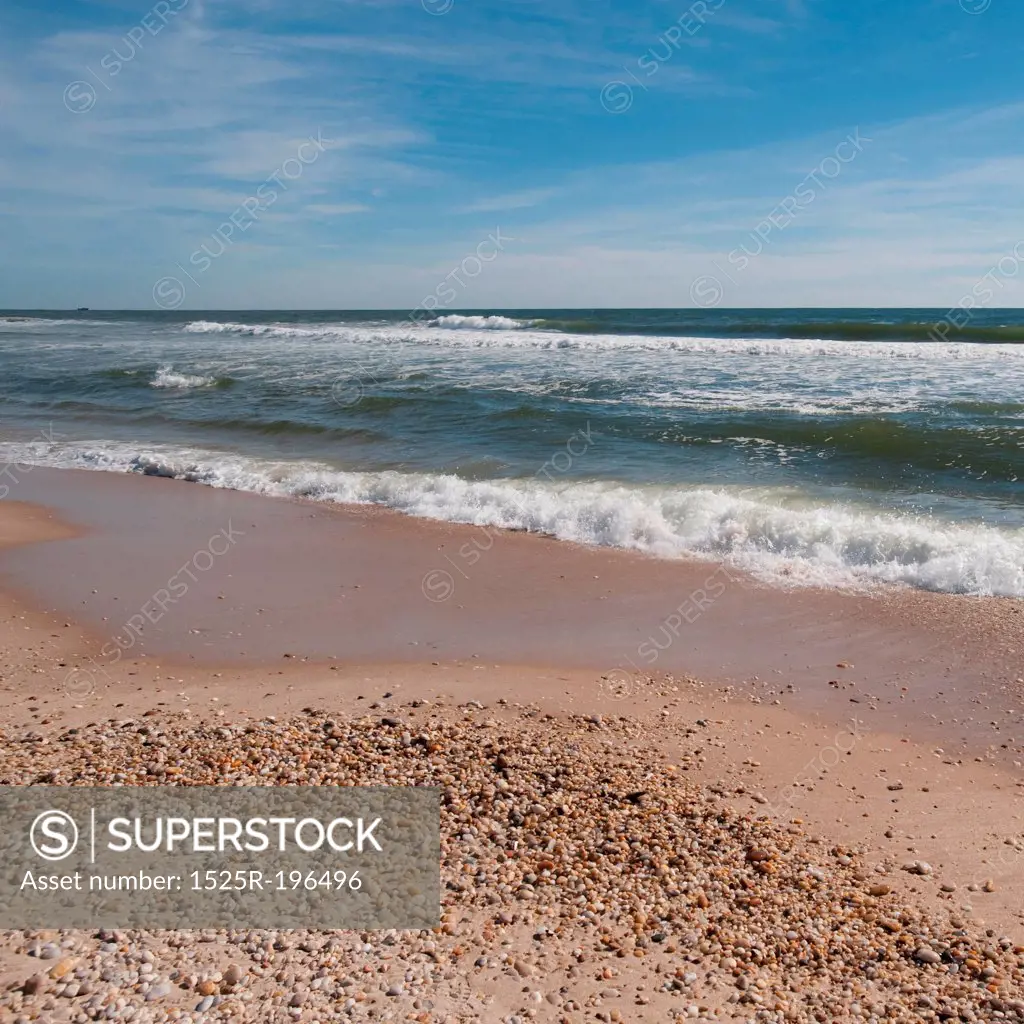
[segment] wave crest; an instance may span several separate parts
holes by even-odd
[[[179,389],[183,390],[213,386],[218,383],[218,379],[212,376],[196,375],[175,372],[172,366],[167,365],[159,368],[150,384],[151,387],[163,389]]]
[[[437,318],[433,324],[439,327],[451,329],[508,330],[518,330],[532,325],[532,321],[519,320],[499,315],[471,315],[449,314]]]
[[[183,329],[188,333],[211,334],[223,333],[244,335],[258,337],[266,336],[277,337],[317,337],[337,333],[339,329],[326,325],[322,328],[309,327],[303,328],[277,324],[249,324],[229,322],[193,321],[186,324]]]
[[[259,338],[305,340],[337,339],[354,344],[412,343],[440,348],[475,349],[569,350],[584,352],[663,352],[795,359],[834,358],[889,362],[902,360],[927,362],[1003,360],[1024,361],[1024,345],[961,341],[939,342],[839,340],[824,338],[719,337],[605,333],[568,333],[547,329],[544,321],[515,320],[507,317],[449,314],[430,322],[391,324],[328,323],[301,327],[284,324],[193,321],[183,326],[186,333],[229,334]]]
[[[983,524],[955,524],[933,517],[881,512],[849,505],[796,502],[790,492],[703,487],[640,486],[582,481],[556,487],[536,479],[472,481],[449,474],[341,471],[323,463],[262,461],[214,451],[154,447],[145,452],[121,442],[47,446],[5,445],[7,458],[17,462],[175,477],[224,488],[337,503],[378,504],[411,515],[453,522],[534,532],[577,543],[637,550],[662,558],[702,557],[724,561],[776,584],[858,588],[887,582],[941,592],[983,596],[1024,597],[1024,530],[999,529]]]

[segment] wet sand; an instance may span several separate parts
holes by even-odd
[[[38,468],[23,476],[12,498],[50,508],[74,533],[48,543],[11,548],[0,554],[0,581],[31,603],[81,622],[104,652],[87,669],[100,674],[124,651],[189,663],[224,666],[295,660],[357,664],[481,663],[590,670],[626,697],[640,675],[676,673],[736,686],[839,723],[856,712],[875,728],[941,742],[1012,761],[1024,687],[1024,602],[887,590],[871,595],[805,589],[779,590],[704,562],[661,561],[626,552],[579,547],[536,536],[414,519],[372,507],[336,507],[213,489],[175,480]]]
[[[755,959],[729,928],[754,935],[759,921],[713,900],[718,925],[698,908],[678,906],[680,927],[705,938],[651,942],[652,929],[601,918],[601,942],[572,924],[561,899],[537,910],[496,898],[491,883],[465,889],[456,843],[446,863],[445,925],[435,937],[403,938],[386,954],[343,936],[331,953],[307,954],[323,937],[296,936],[297,948],[276,950],[224,932],[182,947],[179,933],[136,933],[113,945],[79,932],[0,935],[0,1006],[31,1013],[125,1003],[145,1021],[212,1002],[207,1019],[265,1020],[268,1006],[283,1019],[412,1019],[425,1021],[502,1020],[533,1006],[540,1021],[663,1020],[684,1012],[699,1020],[748,1020],[758,991],[791,1020],[849,1019],[849,1006],[877,996],[899,1021],[923,1019],[920,1000],[1018,1019],[1010,999],[1024,960],[1024,828],[1016,604],[904,594],[879,597],[776,591],[733,577],[645,673],[627,673],[616,643],[646,638],[695,590],[711,591],[714,565],[667,563],[498,532],[444,602],[424,596],[422,578],[462,549],[485,531],[415,521],[366,509],[333,509],[222,492],[174,481],[34,470],[16,494],[37,504],[0,501],[0,567],[8,593],[0,593],[0,779],[13,783],[94,781],[119,771],[141,781],[153,765],[131,722],[166,733],[171,762],[178,744],[238,745],[250,735],[264,753],[279,730],[301,737],[305,754],[269,762],[288,775],[332,770],[314,744],[322,719],[371,738],[386,718],[453,738],[435,770],[474,777],[481,767],[459,750],[495,741],[557,774],[584,744],[594,772],[699,811],[711,832],[728,820],[733,845],[757,828],[782,874],[764,888],[730,866],[723,893],[750,894],[830,935],[828,959],[811,975],[766,931]],[[860,974],[864,948],[844,947],[850,905],[877,934],[881,966]],[[186,591],[138,634],[125,625],[180,573],[193,566]],[[154,1003],[138,967],[146,958],[175,985]],[[924,940],[965,972],[962,982],[916,957]],[[592,773],[582,770],[567,790],[584,807],[593,802]],[[329,963],[332,977],[355,976],[357,985],[312,989],[315,972]],[[723,878],[718,855],[692,863],[688,879]],[[992,948],[995,981],[977,974],[971,949]],[[475,809],[487,787],[487,766],[465,796]],[[566,838],[585,843],[593,811]],[[386,993],[404,974],[415,979],[401,997]],[[76,979],[49,975],[51,953]],[[538,939],[538,927],[562,915],[557,932]],[[104,656],[112,637],[139,642]],[[930,865],[924,876],[903,869],[919,860]],[[384,735],[380,763],[395,761]],[[188,758],[185,774],[213,762]],[[285,1006],[295,991],[306,1008]],[[612,885],[604,900],[626,898]]]

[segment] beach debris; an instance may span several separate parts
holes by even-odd
[[[42,970],[0,991],[0,1019],[58,1019],[58,1005],[69,1019],[216,1020],[239,1022],[388,1019],[446,1024],[572,1020],[633,1021],[642,1005],[647,1020],[774,1020],[805,1024],[836,1020],[1024,1020],[1024,949],[974,923],[938,913],[879,880],[861,849],[824,846],[795,819],[780,821],[735,805],[735,784],[705,788],[645,753],[642,727],[624,716],[575,714],[541,717],[528,708],[501,721],[434,704],[417,713],[415,728],[390,715],[358,717],[316,708],[235,725],[173,713],[47,730],[47,743],[0,742],[0,784],[25,785],[45,776],[63,785],[139,785],[162,781],[196,785],[423,785],[441,788],[441,920],[435,931],[378,933],[265,930],[2,932],[0,955],[29,952]],[[902,866],[911,875],[930,875],[933,867],[918,859]]]

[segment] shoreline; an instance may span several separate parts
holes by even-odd
[[[0,520],[17,521],[15,499],[35,504],[33,516],[50,516],[63,532],[49,542],[0,549],[0,586],[35,606],[71,618],[90,634],[93,648],[77,667],[98,679],[127,654],[220,668],[294,661],[343,665],[489,664],[586,671],[611,700],[628,698],[647,676],[686,675],[737,688],[839,722],[855,711],[875,728],[957,746],[1013,763],[1003,724],[1016,721],[1024,682],[1024,602],[889,589],[871,594],[771,587],[712,563],[667,561],[632,552],[578,546],[546,537],[419,519],[376,507],[327,505],[209,488],[177,480],[36,467],[0,507]]]
[[[201,609],[171,623],[160,644],[149,646],[142,630],[139,644],[103,657],[114,631],[70,610],[71,601],[51,609],[8,585],[6,560],[15,552],[28,557],[22,566],[35,567],[34,555],[57,551],[61,586],[82,571],[59,550],[72,543],[105,555],[103,542],[121,538],[96,522],[70,523],[52,506],[6,500],[0,506],[0,615],[34,639],[31,655],[51,663],[31,688],[48,695],[23,694],[6,673],[0,725],[28,730],[39,724],[81,727],[105,710],[125,716],[195,710],[199,705],[216,714],[296,714],[311,703],[345,703],[349,714],[385,706],[368,692],[375,687],[398,701],[447,687],[453,700],[526,703],[542,714],[647,715],[659,733],[674,720],[678,704],[694,706],[694,715],[733,725],[732,743],[751,744],[769,729],[777,740],[803,735],[808,741],[763,746],[756,752],[765,768],[766,792],[781,792],[796,779],[802,792],[767,802],[775,810],[801,807],[834,766],[819,760],[820,751],[844,751],[837,737],[870,738],[879,752],[914,751],[913,758],[972,773],[1003,790],[1024,789],[1024,679],[1015,677],[1003,691],[972,690],[967,682],[916,695],[894,681],[865,677],[864,661],[826,665],[831,681],[797,686],[768,672],[739,678],[658,664],[645,673],[558,660],[506,660],[475,654],[443,658],[434,651],[392,649],[391,659],[304,655],[298,647],[281,655],[228,658],[208,652],[176,649],[173,644],[195,633],[193,616],[220,612],[227,602],[216,586],[234,578],[234,572],[210,580],[209,594],[190,589],[183,598],[207,598]],[[343,527],[334,538],[341,543],[383,524],[390,542],[410,521],[400,513],[355,507],[338,509],[325,525]],[[910,603],[914,626],[927,632],[949,630],[941,606],[1008,605],[1005,599],[971,599],[929,595],[929,601]],[[807,596],[805,591],[781,592],[730,578],[741,598],[759,606],[768,600]],[[318,519],[302,501],[245,497],[272,511],[287,509],[286,526],[298,515]],[[824,620],[795,622],[792,608],[784,612],[800,646],[833,621],[835,610]],[[151,484],[174,487],[185,500],[211,492],[179,482],[128,477],[132,493]],[[665,564],[644,556],[612,551],[607,563],[632,571]],[[888,597],[856,600],[878,614],[905,611],[908,603]],[[525,546],[561,549],[562,542],[508,533],[504,538]],[[467,535],[476,528],[419,523],[428,534]],[[680,565],[686,575],[714,576],[716,566]],[[282,529],[281,521],[246,521],[247,529]],[[912,762],[906,758],[877,768],[880,777]],[[821,825],[830,825],[833,806],[818,807]],[[74,483],[84,476],[105,481],[107,475],[70,471]],[[732,772],[737,766],[711,757],[721,772]],[[7,642],[17,653],[22,639],[8,631]],[[587,562],[595,552],[581,547],[573,552]],[[1005,808],[1009,821],[1022,819],[1015,806]],[[61,497],[68,471],[56,470]],[[991,654],[991,636],[974,637]],[[869,642],[858,636],[840,650]],[[101,499],[99,511],[109,513],[110,503]],[[857,779],[840,779],[840,789]],[[886,697],[886,686],[901,693]]]
[[[197,943],[185,932],[132,932],[118,945],[84,932],[0,933],[0,1007],[33,1014],[123,1001],[154,1021],[204,1008],[205,1019],[262,1021],[270,1011],[295,1020],[418,1020],[429,1024],[505,1020],[535,1010],[538,1021],[746,1021],[761,1005],[789,1020],[846,1019],[857,999],[913,1007],[917,998],[1012,1015],[1024,950],[1024,826],[1019,805],[1024,779],[1005,762],[1022,751],[1007,749],[1001,759],[977,756],[947,728],[941,748],[849,702],[850,681],[819,705],[785,692],[785,681],[702,681],[692,673],[656,672],[624,682],[588,666],[524,665],[484,658],[371,661],[270,657],[235,660],[128,650],[89,686],[73,685],[101,642],[92,621],[30,601],[0,586],[0,781],[10,784],[254,783],[245,775],[210,775],[210,764],[236,764],[239,746],[249,744],[282,783],[338,784],[340,762],[323,749],[324,728],[353,737],[391,772],[405,749],[386,737],[388,721],[444,738],[431,770],[471,780],[465,795],[475,823],[488,806],[486,750],[499,743],[529,773],[569,773],[563,797],[582,810],[564,839],[584,844],[599,819],[611,830],[624,828],[617,803],[595,798],[595,778],[612,779],[616,788],[652,791],[659,804],[696,817],[730,852],[688,856],[685,878],[711,899],[711,912],[677,894],[661,932],[624,912],[634,898],[657,901],[657,887],[625,891],[614,873],[595,889],[592,918],[578,918],[557,885],[536,903],[500,894],[493,880],[468,885],[459,854],[466,824],[444,812],[442,927],[434,933],[396,933],[383,944],[341,931],[328,952],[323,933],[295,933],[281,949],[270,933],[213,932]],[[0,565],[62,567],[54,591],[94,582],[114,588],[121,564],[108,565],[104,583],[86,573],[126,538],[100,526],[97,514],[118,515],[108,487],[88,492],[61,484],[65,499],[80,502],[74,529],[49,505],[0,504]],[[781,907],[826,937],[827,959],[808,969],[767,931]],[[942,949],[974,980],[971,949],[991,946],[1000,973],[964,984],[918,957],[922,943]],[[366,551],[382,518],[340,512],[319,525],[337,542],[347,529]],[[310,513],[303,505],[275,506],[239,528],[289,537],[285,526]],[[163,642],[185,637],[242,569],[216,576],[209,602],[192,605]],[[743,849],[756,839],[778,860],[778,873],[762,884],[743,865]],[[128,480],[132,493],[156,483],[169,528],[178,509],[165,484],[191,500],[199,491],[166,481]],[[302,756],[267,754],[282,736],[297,737]],[[177,517],[182,535],[210,535],[200,507],[188,527]],[[167,565],[180,565],[177,535],[162,534]],[[887,957],[865,977],[856,965],[884,946]],[[737,588],[736,599],[764,602],[765,590]],[[315,972],[357,979],[314,987]],[[154,733],[168,744],[157,757],[143,741]],[[936,702],[904,704],[924,719]],[[387,538],[409,534],[393,521],[384,523]],[[481,849],[473,862],[490,866],[493,852]],[[924,876],[904,869],[921,860],[930,866]],[[154,965],[155,981],[138,971],[143,961]],[[548,550],[535,537],[512,542]],[[112,605],[128,600],[128,579]],[[214,511],[235,514],[230,498]],[[763,909],[749,915],[752,893]]]

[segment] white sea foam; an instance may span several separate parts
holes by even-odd
[[[933,362],[1007,360],[1024,361],[1024,345],[959,342],[927,342],[848,341],[824,339],[763,339],[601,334],[571,334],[531,329],[531,322],[496,316],[466,316],[450,314],[427,323],[381,324],[331,323],[298,327],[285,324],[246,324],[231,322],[192,321],[183,327],[188,333],[227,334],[273,339],[337,339],[355,344],[412,343],[441,348],[468,349],[567,350],[585,352],[672,352],[735,356],[759,356],[791,359],[836,358],[890,362],[896,360]]]
[[[440,327],[452,329],[517,330],[529,326],[533,322],[519,320],[497,315],[469,315],[449,314],[437,318],[433,323]]]
[[[71,325],[76,326],[87,326],[102,325],[103,321],[97,321],[70,319],[59,319],[40,317],[32,317],[13,315],[0,316],[0,330],[18,330],[36,327],[45,327]]]
[[[204,334],[231,334],[256,337],[305,338],[325,337],[334,335],[347,336],[353,329],[346,324],[300,327],[281,324],[248,324],[229,322],[192,321],[183,327],[186,332]]]
[[[317,501],[382,505],[415,516],[461,523],[526,530],[584,544],[638,550],[663,558],[695,556],[724,560],[775,583],[855,588],[886,582],[951,593],[1024,597],[1024,531],[907,515],[847,504],[826,505],[786,490],[618,485],[602,481],[554,485],[538,479],[471,481],[447,474],[342,471],[321,463],[263,461],[215,451],[154,447],[145,451],[113,440],[91,443],[0,446],[8,461],[181,477],[214,486],[278,496],[301,496]]]
[[[155,388],[174,389],[190,389],[210,386],[216,382],[216,377],[179,373],[175,372],[171,365],[159,367],[150,385]]]
[[[930,361],[1008,359],[1024,360],[1024,345],[975,343],[943,343],[851,341],[820,339],[754,339],[598,334],[578,335],[539,331],[519,330],[514,332],[472,331],[449,332],[444,334],[426,332],[416,339],[431,344],[455,348],[488,348],[592,351],[596,352],[633,351],[698,353],[791,358],[826,357],[869,359],[879,361],[901,360]]]

